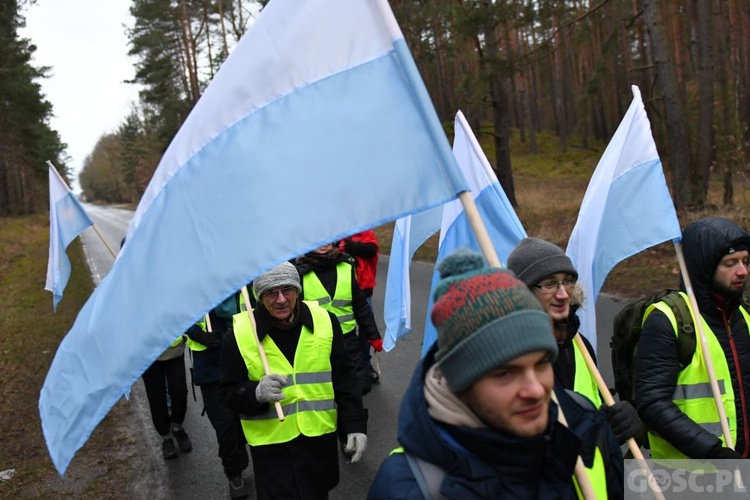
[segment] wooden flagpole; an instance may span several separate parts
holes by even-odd
[[[247,286],[243,286],[241,292],[245,302],[253,336],[255,340],[263,366],[265,375],[270,374],[270,370],[265,352],[257,334],[257,328],[253,312],[251,305],[250,298]],[[280,421],[284,421],[285,418],[280,403],[275,400],[274,405],[276,410],[277,416]]]
[[[595,500],[596,496],[584,466],[581,456],[580,455],[576,457],[575,474],[577,481],[584,499],[588,500],[590,499]],[[560,405],[554,390],[551,391],[551,398],[558,406],[558,420],[563,426],[568,427],[568,424],[562,409]]]
[[[484,258],[490,267],[503,267],[498,257],[488,233],[479,213],[470,191],[459,192],[458,198],[461,202]]]
[[[702,357],[708,373],[710,385],[717,409],[725,441],[727,447],[734,449],[734,445],[723,405],[712,359],[709,353],[706,337],[700,312],[688,272],[687,271],[684,256],[680,241],[674,244],[680,270],[689,300],[692,309],[695,315],[694,322],[700,343],[700,354]]]
[[[681,242],[675,242],[674,245],[681,274],[690,303],[691,308],[695,316],[693,319],[696,331],[700,342],[699,351],[707,371],[709,377],[709,381],[723,433],[726,447],[734,450],[735,446],[733,441],[726,414],[721,398],[721,394],[715,372],[712,359],[710,355],[702,319],[690,278],[688,273],[682,248]],[[734,474],[734,480],[736,487],[744,489],[744,483],[739,469],[735,469]]]
[[[608,406],[613,406],[615,402],[613,397],[602,377],[596,365],[581,338],[579,333],[576,333],[573,340],[584,358],[587,368],[594,379],[600,392]],[[633,437],[627,439],[628,447],[641,468],[647,475],[647,481],[655,498],[659,500],[664,500],[663,494],[656,486],[653,474],[645,460],[640,448]]]

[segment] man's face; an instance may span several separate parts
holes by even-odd
[[[298,294],[296,288],[289,286],[272,289],[261,294],[261,301],[268,312],[276,319],[281,321],[285,321],[289,319],[293,312],[296,304]]]
[[[570,311],[570,293],[576,282],[571,275],[567,273],[555,273],[544,278],[538,283],[532,285],[531,289],[549,316],[555,321],[561,321],[568,318]]]
[[[746,279],[748,275],[748,251],[741,250],[724,256],[717,266],[714,277],[714,284],[719,292],[724,292],[730,295],[738,296],[742,293]]]
[[[481,420],[491,427],[509,432],[520,437],[533,437],[542,434],[548,426],[548,409],[554,378],[550,353],[536,351],[519,357],[485,375],[460,397]]]

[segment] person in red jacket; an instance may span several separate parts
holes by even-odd
[[[373,291],[376,285],[376,281],[379,245],[375,233],[371,230],[365,230],[340,241],[338,248],[339,252],[346,253],[352,256],[355,260],[357,281],[361,290],[366,297],[371,308]],[[369,369],[369,374],[373,383],[379,383],[379,373],[372,367],[370,345],[364,336],[359,336],[362,347],[362,361]],[[380,347],[382,350],[382,339]]]

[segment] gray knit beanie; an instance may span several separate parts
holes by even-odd
[[[558,273],[569,273],[577,280],[578,273],[568,256],[557,246],[547,241],[537,238],[527,237],[520,242],[509,255],[507,261],[507,268],[515,273],[516,277],[529,286],[537,284],[546,277]]]
[[[271,289],[290,286],[295,288],[298,293],[301,291],[300,276],[295,266],[287,261],[258,276],[253,283],[253,290],[256,298],[260,298],[263,293]]]
[[[456,394],[462,393],[487,373],[522,355],[537,351],[548,351],[554,359],[557,355],[557,345],[552,333],[551,320],[535,297],[524,284],[504,269],[484,267],[481,255],[464,248],[453,252],[439,264],[441,279],[433,293],[434,303],[431,313],[431,319],[437,330],[438,350],[435,357],[450,389]]]

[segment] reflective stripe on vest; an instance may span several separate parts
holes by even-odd
[[[337,278],[335,291],[333,297],[330,296],[314,271],[309,272],[303,276],[303,286],[304,300],[311,301],[315,301],[322,307],[334,314],[338,319],[344,334],[352,332],[356,328],[356,323],[353,312],[352,299],[352,267],[350,263],[344,262],[339,262],[336,267]]]
[[[586,397],[593,402],[597,409],[601,407],[602,403],[599,391],[595,381],[588,369],[584,357],[575,341],[573,343],[575,366],[574,391]]]
[[[266,335],[261,341],[267,357],[270,372],[286,376],[289,385],[281,389],[285,397],[280,403],[286,418],[282,423],[278,420],[274,406],[270,404],[267,413],[251,416],[240,415],[245,438],[250,445],[257,446],[289,442],[301,434],[311,437],[324,435],[335,431],[337,418],[331,374],[330,356],[332,347],[333,331],[328,312],[314,303],[306,302],[312,315],[314,327],[312,331],[303,325],[292,366],[270,337]],[[241,313],[234,316],[234,333],[241,354],[247,367],[250,381],[259,381],[265,374],[247,313]]]
[[[680,371],[672,400],[678,408],[702,428],[719,438],[724,444],[724,438],[707,371],[701,353],[701,343],[698,341],[690,364]],[[701,319],[703,328],[720,391],[732,438],[736,443],[736,415],[733,389],[728,365],[722,348],[714,333],[702,317]],[[688,459],[688,457],[679,451],[667,441],[651,430],[648,435],[653,459]],[[648,307],[644,315],[644,321],[655,308],[661,311],[669,320],[677,337],[678,333],[676,317],[670,307],[662,301]],[[750,316],[744,308],[739,307],[747,325],[750,324]],[[695,319],[695,314],[691,307],[687,295],[683,292],[679,292],[691,310],[691,314]]]

